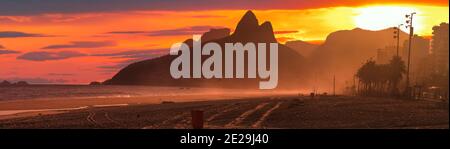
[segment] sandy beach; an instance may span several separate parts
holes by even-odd
[[[66,98],[62,97],[56,98],[45,98],[17,100],[12,100],[0,101],[0,120],[5,119],[49,114],[60,113],[76,110],[89,108],[110,107],[137,105],[168,103],[174,103],[202,101],[210,101],[232,99],[242,99],[254,97],[281,96],[288,96],[294,94],[291,92],[269,93],[264,93],[248,91],[242,92],[239,96],[232,92],[230,93],[222,91],[213,90],[209,90],[210,92],[200,95],[196,93],[180,95],[150,96],[139,96],[135,97],[131,96],[111,97],[97,97],[75,98]]]
[[[449,121],[448,102],[442,102],[418,100],[406,100],[382,98],[377,98],[342,96],[320,96],[313,98],[307,96],[287,95],[266,96],[234,98],[223,96],[217,96],[207,101],[199,96],[188,97],[182,102],[172,102],[177,100],[165,97],[160,100],[149,100],[144,97],[130,98],[63,100],[30,100],[1,102],[0,109],[3,113],[0,117],[0,128],[115,128],[138,129],[162,129],[166,128],[187,129],[192,128],[190,110],[204,110],[204,118],[205,128],[238,128],[255,129],[262,128],[273,129],[292,128],[296,129],[311,128],[315,129],[322,128],[405,128],[438,128],[449,129]],[[4,113],[13,112],[18,109],[19,113]]]

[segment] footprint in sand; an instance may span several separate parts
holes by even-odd
[[[269,115],[275,110],[279,108],[282,103],[283,102],[278,102],[275,106],[270,109],[263,114],[258,121],[257,121],[251,126],[254,128],[260,128],[262,123],[263,122],[264,122]]]
[[[265,102],[267,103],[262,103],[258,104],[255,108],[249,110],[243,113],[238,117],[232,121],[225,125],[225,128],[235,128],[245,119],[250,115],[256,111],[266,106],[269,103]]]

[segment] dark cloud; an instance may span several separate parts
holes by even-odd
[[[74,76],[74,74],[62,73],[49,73],[46,75],[53,76]]]
[[[341,0],[337,1],[323,0],[285,0],[281,1],[277,0],[247,0],[241,1],[219,0],[197,0],[193,1],[183,0],[103,0],[88,1],[90,0],[2,0],[0,3],[0,15],[8,16],[17,15],[31,15],[51,13],[74,13],[97,12],[109,12],[122,11],[145,10],[180,11],[187,10],[191,11],[208,10],[243,10],[247,9],[258,10],[283,9],[300,9],[317,8],[341,6],[358,6],[372,4],[396,4],[409,3],[448,6],[448,0],[431,0],[427,1],[419,0],[366,0],[362,1],[352,0]]]
[[[201,34],[208,31],[213,28],[224,28],[226,27],[216,26],[192,26],[188,27],[180,28],[163,30],[149,31],[114,31],[106,33],[108,34],[141,34],[151,36],[167,36],[186,35]]]
[[[5,47],[1,45],[0,46],[0,55],[5,54],[14,54],[21,53],[19,51],[9,50],[5,49]]]
[[[21,53],[19,51],[9,50],[5,50],[0,48],[0,55],[5,54],[14,54]]]
[[[13,83],[21,81],[26,81],[27,83],[34,84],[50,84],[65,83],[69,82],[68,80],[60,79],[54,79],[38,78],[40,77],[34,78],[21,78],[15,77],[17,78],[1,78],[0,80],[8,80],[9,82],[13,82]]]
[[[195,15],[190,17],[197,18],[223,18],[228,16],[214,15]]]
[[[150,59],[154,58],[168,54],[168,49],[151,49],[147,50],[133,50],[120,52],[114,53],[98,54],[90,55],[93,56],[102,56],[114,58],[127,58],[127,60],[122,61],[112,65],[108,65],[98,66],[98,68],[100,68],[108,72],[115,71],[116,71],[132,63],[148,59]]]
[[[109,34],[142,34],[147,33],[149,32],[143,31],[113,31],[111,32],[106,33]]]
[[[132,50],[120,52],[112,53],[95,54],[91,54],[91,56],[104,56],[114,58],[152,58],[156,56],[160,56],[163,55],[168,54],[168,49],[150,49],[148,50]]]
[[[27,33],[14,31],[0,31],[0,38],[11,38],[28,37],[49,37],[48,35],[36,34]]]
[[[76,21],[83,21],[88,22],[95,21],[105,16],[105,14],[44,14],[40,15],[20,16],[0,16],[0,23],[9,24],[13,23],[17,24],[18,23],[27,24],[36,22],[37,23],[68,23]]]
[[[180,28],[176,29],[160,30],[156,31],[152,31],[147,34],[150,36],[171,36],[182,35],[186,35],[201,34],[208,31],[212,28],[223,28],[225,27],[211,26],[192,26],[190,27]]]
[[[55,60],[59,60],[77,57],[87,56],[88,55],[79,52],[73,51],[69,51],[53,52],[39,51],[37,52],[32,52],[26,53],[17,57],[17,59],[27,60],[34,61],[40,61]]]
[[[56,49],[73,48],[95,48],[104,47],[115,46],[116,44],[115,42],[111,41],[78,41],[74,41],[69,44],[67,44],[51,45],[41,48],[44,49]]]
[[[274,34],[287,34],[298,33],[298,31],[296,30],[288,30],[286,31],[274,31]]]

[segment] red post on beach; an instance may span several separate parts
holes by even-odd
[[[191,111],[192,121],[192,125],[193,129],[203,129],[203,111],[199,110],[193,110]]]

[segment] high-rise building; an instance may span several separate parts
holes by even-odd
[[[396,55],[396,47],[394,46],[386,46],[385,48],[377,49],[377,57],[376,62],[379,64],[385,64],[389,63],[389,62],[392,58],[392,57]]]
[[[415,62],[416,63],[420,62],[420,60],[426,57],[430,52],[430,40],[426,38],[416,35],[414,35],[412,39],[411,58],[411,62],[413,66]],[[402,59],[403,59],[406,61],[408,57],[408,42],[410,41],[406,40],[403,45],[403,49],[401,55]]]
[[[412,39],[411,50],[411,57],[410,63],[411,61],[410,70],[410,83],[414,85],[415,84],[422,84],[426,78],[431,72],[431,68],[428,64],[427,66],[429,60],[430,54],[430,40],[429,38],[421,37],[423,36],[414,35]],[[406,40],[403,45],[403,49],[401,55],[400,55],[405,62],[409,61],[408,60],[408,56],[409,48],[408,40]]]
[[[431,44],[432,49],[431,50],[435,59],[435,72],[440,75],[448,76],[449,70],[449,24],[447,23],[442,23],[438,26],[434,26],[433,28],[432,45]]]

